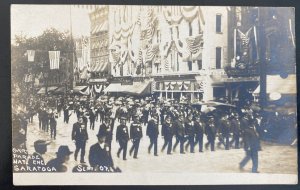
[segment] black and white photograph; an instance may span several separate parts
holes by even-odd
[[[236,184],[298,184],[296,49],[295,22],[295,8],[291,7],[149,5],[92,5],[74,4],[58,5],[12,4],[11,9],[11,77],[12,161],[14,185],[191,185]]]

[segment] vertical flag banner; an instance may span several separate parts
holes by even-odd
[[[27,50],[28,62],[34,62],[35,52],[34,50]]]
[[[50,68],[51,69],[59,69],[60,52],[61,51],[49,51]]]

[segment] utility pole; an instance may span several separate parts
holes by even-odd
[[[258,7],[258,20],[259,40],[259,55],[260,75],[260,88],[259,101],[261,109],[263,111],[267,104],[267,93],[266,89],[267,77],[266,58],[266,43],[265,39],[266,35],[265,34],[265,30],[266,16],[267,8],[263,7]]]

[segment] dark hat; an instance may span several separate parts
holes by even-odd
[[[73,152],[68,149],[70,148],[66,145],[62,145],[57,149],[59,150],[55,153],[58,155],[64,156],[72,154]]]
[[[106,134],[106,130],[105,129],[101,127],[99,130],[97,135],[96,136],[100,138],[107,136],[104,134]]]
[[[34,142],[34,146],[45,146],[50,144],[50,142],[48,141],[42,140],[38,140]]]
[[[134,118],[138,118],[140,116],[138,114],[134,114],[133,117]]]

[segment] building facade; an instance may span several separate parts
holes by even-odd
[[[222,78],[227,76],[223,68],[228,64],[228,9],[224,7],[175,6],[110,6],[109,17],[109,40],[111,45],[109,52],[109,60],[111,64],[111,72],[113,76],[118,77],[132,76],[133,78],[145,78],[151,81],[151,91],[154,95],[167,98],[174,98],[179,99],[183,96],[191,100],[212,100],[214,97],[226,95],[226,90],[222,84]]]

